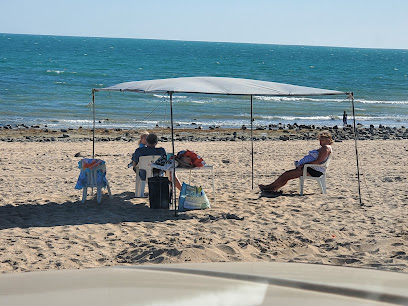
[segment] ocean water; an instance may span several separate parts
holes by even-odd
[[[194,76],[218,76],[248,78],[335,90],[354,92],[357,122],[366,125],[408,126],[408,50],[339,48],[335,47],[292,46],[232,43],[202,42],[50,36],[0,34],[0,125],[14,124],[43,125],[50,127],[92,127],[92,88],[102,88],[122,82],[163,78]],[[297,123],[321,126],[342,125],[342,115],[345,110],[351,119],[351,102],[342,97],[324,98],[319,97],[301,98],[254,97],[254,125],[260,125]],[[169,126],[170,119],[169,100],[166,95],[110,92],[96,92],[96,118],[98,127],[147,128],[157,126]],[[239,127],[250,122],[250,97],[179,94],[174,96],[174,120],[181,127],[192,127],[194,123],[205,128],[212,125],[224,127]]]

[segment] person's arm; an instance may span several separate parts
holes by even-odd
[[[175,177],[175,187],[179,190],[181,191],[182,186],[176,174]],[[169,179],[170,182],[172,182],[172,172],[170,171],[166,171],[166,175]]]
[[[319,164],[323,163],[328,156],[331,152],[329,148],[327,146],[323,146],[318,150],[319,152],[319,154],[316,160],[307,163],[312,164]]]
[[[132,156],[132,162],[133,166],[136,166],[138,164],[139,158],[141,155],[141,153],[139,149],[136,149]]]

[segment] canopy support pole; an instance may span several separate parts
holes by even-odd
[[[92,159],[94,159],[95,153],[95,92],[93,88],[92,93],[92,97],[93,115],[93,127],[92,132],[93,130],[93,136],[92,140],[93,144],[92,155]]]
[[[252,191],[254,188],[254,155],[253,138],[253,97],[251,94],[250,98],[251,96],[251,164],[252,182]]]
[[[172,178],[171,177],[172,183],[172,199],[174,207],[174,212],[176,217],[178,216],[177,212],[176,203],[176,191],[175,176],[176,178],[175,171],[176,166],[175,163],[175,151],[174,136],[174,132],[173,113],[173,100],[172,98],[173,92],[169,92],[170,100],[170,104],[171,124],[171,134],[172,144],[173,164],[173,170],[171,174]]]
[[[354,97],[353,93],[350,93],[350,96],[352,104],[353,122],[353,129],[355,144],[355,148],[356,160],[357,168],[358,186],[359,200],[360,206],[363,206],[361,196],[360,179],[359,164],[358,153],[358,149],[357,144],[358,134],[356,126],[355,113],[354,101]]]

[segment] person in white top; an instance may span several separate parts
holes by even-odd
[[[332,152],[331,144],[334,142],[331,135],[329,131],[324,131],[318,134],[318,138],[320,142],[321,147],[316,150],[309,151],[309,154],[304,157],[299,161],[295,162],[296,168],[285,172],[278,177],[275,181],[269,184],[260,184],[259,188],[262,192],[273,193],[278,193],[278,190],[285,185],[289,180],[299,178],[303,173],[303,166],[305,163],[312,164],[316,164],[316,167],[307,168],[308,175],[316,177],[320,177],[326,169],[317,165],[324,163]]]

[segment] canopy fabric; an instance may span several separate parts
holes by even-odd
[[[127,91],[147,93],[196,93],[207,94],[261,96],[307,96],[330,95],[348,95],[349,93],[338,91],[308,87],[279,83],[249,79],[222,77],[182,77],[178,78],[174,78],[150,80],[127,82],[114,85],[106,88],[94,89],[94,91]]]

